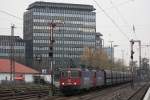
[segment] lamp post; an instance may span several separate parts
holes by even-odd
[[[113,42],[115,41],[109,41],[110,43],[111,55],[111,63],[113,63]]]
[[[111,54],[111,63],[114,64],[114,53],[113,50],[114,52],[113,48],[115,47],[118,47],[120,45],[113,45],[113,42],[115,41],[108,41],[110,42]]]
[[[113,48],[120,46],[118,45],[113,45]],[[114,62],[114,54],[113,56],[113,64]]]

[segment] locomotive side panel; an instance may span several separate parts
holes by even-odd
[[[110,70],[105,70],[105,75],[106,73],[105,78],[106,84],[104,85],[112,85],[112,74]]]
[[[116,71],[112,71],[112,84],[116,84],[117,82],[117,77],[116,79],[117,75],[116,77]]]
[[[97,77],[96,78],[96,86],[98,86],[99,87],[104,85],[105,84],[104,80],[105,81],[104,77],[105,79],[104,75],[104,71],[99,70],[99,71],[96,72]]]
[[[91,73],[89,70],[82,70],[81,73],[82,74],[81,77],[81,85],[80,89],[89,89],[91,86],[91,82],[90,78],[92,74]]]

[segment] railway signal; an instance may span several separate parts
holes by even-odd
[[[50,37],[49,50],[49,54],[51,69],[51,82],[52,86],[51,84],[52,88],[52,97],[54,94],[54,85],[53,87],[54,83],[54,74],[53,61],[53,43],[55,42],[53,38],[53,33],[55,26],[56,28],[56,23],[53,22],[53,19],[51,23],[48,23],[48,24],[50,28],[50,35],[49,39]]]
[[[53,19],[52,22],[48,23],[49,29],[50,29],[50,33],[49,40],[50,38],[49,47],[49,53],[48,54],[50,59],[51,73],[51,77],[52,91],[52,97],[54,94],[54,85],[53,87],[54,83],[54,70],[53,66],[54,68],[53,63],[54,62],[53,55],[53,45],[55,41],[54,38],[53,33],[54,35],[54,28],[59,24],[64,24],[64,22],[55,22]]]
[[[133,58],[134,53],[133,48],[134,43],[137,42],[139,43],[139,67],[141,67],[141,41],[139,40],[133,40],[133,38],[130,42],[131,46],[131,68],[132,78],[131,87],[135,88],[134,87],[134,79],[133,74],[134,76],[134,72],[133,68],[134,70],[133,65],[133,60],[134,56]]]
[[[133,40],[129,41],[131,42],[131,58],[133,61],[133,56],[134,52],[133,49],[134,41]]]

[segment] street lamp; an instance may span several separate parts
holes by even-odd
[[[113,53],[114,55],[113,50],[114,47],[118,47],[120,45],[113,45],[113,42],[115,41],[109,41],[111,46],[110,49],[111,47],[111,63],[114,64],[114,56]]]
[[[119,45],[113,45],[113,47],[112,48],[118,47]],[[112,58],[113,60],[112,61],[114,63],[114,55],[113,56]],[[114,53],[113,54],[114,54]]]

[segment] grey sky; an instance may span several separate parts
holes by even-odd
[[[117,24],[126,35],[131,39],[131,38],[138,39],[142,40],[142,44],[150,44],[150,38],[149,40],[150,34],[150,12],[149,14],[150,6],[150,0],[96,0],[99,4],[106,12]],[[124,58],[128,63],[130,51],[129,41],[114,25],[110,20],[101,10],[94,1],[95,0],[45,0],[43,1],[56,2],[76,3],[88,4],[92,4],[96,8],[97,16],[97,32],[101,32],[105,41],[105,45],[107,46],[111,43],[107,42],[111,40],[115,42],[113,43],[120,46],[115,48],[115,55],[118,59],[122,57],[121,49],[125,50],[124,54]],[[38,0],[0,0],[0,9],[1,11],[5,11],[17,16],[23,19],[23,13],[29,4]],[[1,12],[0,13],[0,35],[3,35],[10,34],[10,27],[11,23],[16,25],[15,34],[20,36],[23,37],[22,33],[23,27],[23,21],[7,15]],[[150,57],[148,51],[149,49],[145,48],[141,49],[143,50],[142,56]],[[133,33],[132,28],[133,23],[135,26],[135,33]],[[136,54],[135,54],[137,59],[138,54],[136,53],[138,52],[137,47],[135,47]]]

